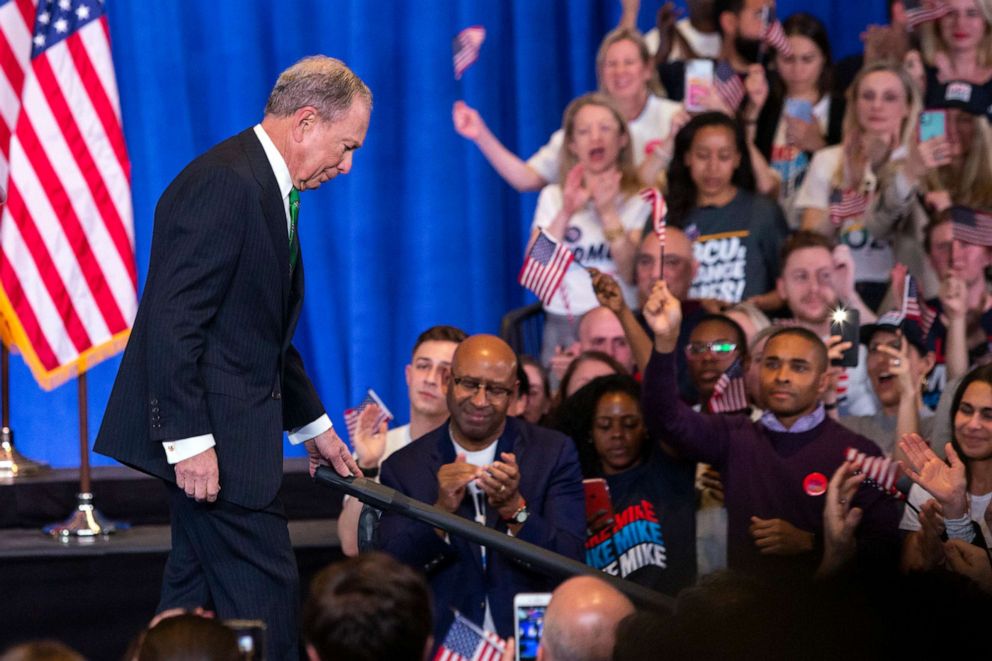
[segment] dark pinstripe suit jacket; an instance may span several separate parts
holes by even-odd
[[[167,463],[161,442],[212,433],[216,439],[222,499],[250,508],[261,508],[273,501],[282,480],[282,431],[308,424],[325,411],[305,372],[299,355],[290,343],[301,308],[304,287],[302,261],[290,276],[287,222],[277,182],[256,135],[249,129],[211,149],[188,165],[163,193],[156,210],[148,276],[137,315],[94,449],[142,471],[174,482],[174,468]]]

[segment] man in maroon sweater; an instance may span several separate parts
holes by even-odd
[[[812,576],[820,559],[824,496],[829,478],[843,462],[849,446],[869,455],[882,455],[878,447],[869,440],[852,432],[825,416],[820,397],[828,387],[828,354],[821,340],[806,328],[783,327],[769,338],[762,358],[760,380],[767,411],[757,423],[742,415],[702,415],[694,412],[678,398],[675,352],[681,320],[681,305],[660,281],[642,310],[655,335],[654,351],[644,376],[643,396],[645,417],[652,436],[662,438],[688,459],[710,463],[723,475],[728,519],[728,565],[733,569],[776,575]],[[858,560],[897,562],[899,509],[896,501],[868,484],[860,486],[853,503],[864,512],[858,531]]]

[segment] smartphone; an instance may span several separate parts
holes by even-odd
[[[712,60],[698,59],[688,60],[685,66],[684,103],[686,110],[691,113],[698,112],[703,112],[708,109],[704,102],[713,85],[714,71],[714,64]]]
[[[858,310],[839,308],[833,312],[830,324],[830,335],[840,336],[842,340],[851,342],[852,346],[843,353],[840,361],[832,361],[833,365],[845,367],[856,367],[858,362],[860,339],[860,315]]]
[[[809,100],[790,98],[786,99],[784,111],[786,115],[810,123],[814,122],[813,105]]]
[[[614,513],[607,483],[604,478],[591,478],[582,480],[584,489],[587,527],[590,531],[596,531],[613,524]]]
[[[224,620],[223,624],[236,634],[239,651],[239,658],[249,661],[263,659],[265,652],[265,637],[266,627],[265,623],[259,620]]]
[[[925,142],[931,139],[946,137],[946,112],[943,110],[929,110],[921,113],[919,121],[919,138],[921,142]]]
[[[550,593],[517,593],[514,598],[514,620],[516,661],[531,661],[537,659],[537,652],[540,642],[543,629],[545,611],[550,600]]]

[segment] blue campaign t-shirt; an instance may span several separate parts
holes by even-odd
[[[614,512],[613,525],[589,535],[586,542],[586,563],[609,574],[627,579],[673,596],[694,582],[696,569],[694,463],[674,460],[657,449],[643,464],[619,474],[606,477]]]

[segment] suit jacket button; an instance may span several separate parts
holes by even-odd
[[[150,403],[152,406],[156,406],[158,404],[158,400],[156,399],[152,399],[151,398]]]
[[[280,400],[281,398],[281,393],[277,391],[273,391],[271,395],[272,399],[276,400]]]

